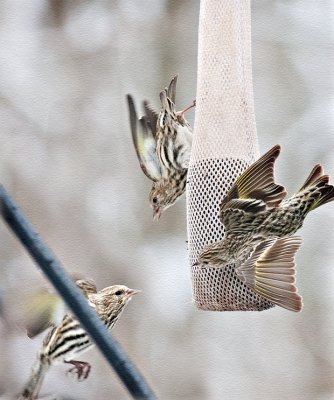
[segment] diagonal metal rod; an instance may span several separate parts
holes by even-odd
[[[73,312],[109,363],[114,369],[128,390],[135,399],[141,399],[154,400],[156,397],[139,372],[112,336],[98,316],[90,306],[78,287],[72,281],[68,276],[60,263],[52,252],[44,243],[2,185],[0,185],[0,197],[1,215],[29,253],[39,266]]]

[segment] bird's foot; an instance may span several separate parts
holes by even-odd
[[[78,380],[81,381],[86,380],[89,375],[91,369],[91,365],[89,363],[81,361],[72,360],[70,361],[65,361],[65,362],[73,365],[73,369],[72,367],[68,372],[69,373],[76,375]]]
[[[188,111],[190,109],[196,106],[196,98],[191,105],[187,107],[183,110],[177,112],[176,115],[179,117],[183,117],[184,113]]]

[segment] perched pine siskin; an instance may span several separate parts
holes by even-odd
[[[175,203],[178,198],[184,193],[186,185],[188,168],[192,141],[192,134],[190,126],[184,117],[184,113],[196,105],[195,101],[189,107],[177,113],[175,105],[177,75],[170,81],[169,88],[165,88],[160,94],[160,98],[162,107],[159,115],[147,101],[143,103],[145,115],[138,119],[133,99],[130,95],[127,96],[129,111],[132,136],[138,159],[141,167],[146,176],[153,181],[153,185],[149,195],[149,200],[153,210],[153,218],[159,219],[163,211]]]
[[[32,370],[31,375],[23,390],[17,400],[30,399],[28,400],[36,399],[39,393],[44,376],[51,365],[61,362],[69,363],[73,365],[69,372],[74,372],[77,376],[79,380],[87,378],[91,368],[87,362],[74,360],[78,355],[86,351],[93,346],[93,343],[78,321],[71,314],[66,314],[60,324],[52,329],[45,338],[41,349],[38,355],[36,364]],[[124,308],[129,301],[138,291],[122,285],[116,285],[104,288],[98,292],[94,282],[89,280],[79,280],[76,283],[84,293],[89,303],[95,310],[108,328],[111,330],[119,318]]]
[[[291,237],[301,226],[308,212],[326,203],[334,200],[334,187],[328,183],[330,178],[323,174],[323,168],[319,165],[315,166],[299,191],[289,199],[283,200],[286,194],[284,187],[276,184],[274,180],[274,163],[280,152],[280,146],[276,145],[240,175],[223,200],[220,207],[220,217],[225,229],[225,235],[224,239],[208,246],[201,252],[198,258],[198,264],[205,264],[210,267],[222,267],[228,264],[235,263],[236,275],[258,294],[276,304],[294,311],[300,311],[302,306],[301,297],[296,293],[294,256],[301,244],[301,239],[297,237]]]

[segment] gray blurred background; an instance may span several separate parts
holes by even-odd
[[[179,76],[177,101],[179,108],[190,104],[196,93],[196,66],[199,1],[107,0],[84,1],[36,0],[28,3],[17,0],[1,0],[0,5],[0,179],[68,271],[95,279],[99,288],[118,282],[144,291],[129,306],[113,332],[161,399],[227,400],[286,399],[326,400],[334,398],[334,296],[333,203],[310,214],[301,232],[304,244],[298,254],[298,288],[304,299],[304,310],[299,315],[277,308],[260,313],[219,313],[198,311],[192,304],[190,274],[187,264],[185,196],[156,223],[147,200],[150,183],[139,168],[130,135],[125,94],[131,92],[138,101],[148,97],[158,107],[158,93],[177,72]],[[321,162],[328,173],[334,177],[333,54],[334,5],[330,0],[319,1],[253,0],[252,11],[254,93],[261,153],[278,142],[284,147],[277,165],[278,182],[285,184],[290,193],[299,187],[315,163]],[[10,317],[10,325],[0,319],[0,398],[10,399],[18,392],[28,375],[43,337],[31,340],[13,327],[19,315],[19,299],[47,282],[6,226],[1,223],[0,311]],[[47,376],[42,393],[56,394],[59,399],[126,399],[130,398],[97,350],[93,350],[82,357],[93,365],[90,379],[80,383],[65,374],[66,366],[55,366]],[[192,110],[187,117],[192,124],[195,116]]]

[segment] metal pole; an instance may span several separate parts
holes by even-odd
[[[84,328],[91,337],[106,359],[116,372],[128,390],[135,399],[143,399],[152,400],[156,398],[153,392],[147,384],[142,376],[112,336],[98,316],[90,306],[85,298],[79,289],[68,276],[60,263],[50,249],[44,244],[42,240],[24,215],[16,205],[2,185],[0,185],[0,195],[1,215],[30,254],[76,316]]]

